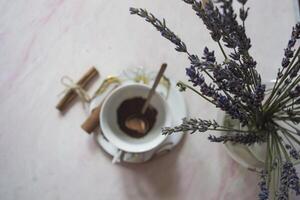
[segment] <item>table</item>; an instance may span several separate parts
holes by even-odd
[[[185,69],[189,64],[186,56],[173,50],[174,46],[160,36],[151,26],[135,16],[131,16],[128,10],[130,6],[146,8],[158,17],[165,17],[170,28],[182,38],[192,52],[201,53],[205,45],[215,50],[219,60],[222,58],[217,46],[211,39],[207,30],[188,5],[181,1],[141,0],[124,0],[120,1],[98,0],[43,0],[16,1],[2,0],[0,4],[0,90],[1,94],[0,107],[1,112],[0,121],[0,200],[33,200],[37,199],[88,200],[101,199],[105,200],[116,199],[121,200],[192,199],[227,200],[235,199],[244,200],[255,200],[258,191],[256,174],[241,167],[226,154],[222,145],[208,143],[206,134],[189,135],[176,149],[169,154],[144,164],[132,165],[112,165],[110,157],[103,153],[93,138],[82,131],[80,127],[86,116],[79,102],[64,116],[60,116],[55,107],[59,94],[63,89],[59,79],[64,75],[68,75],[76,79],[90,66],[95,65],[100,72],[102,78],[130,67],[143,66],[150,69],[157,69],[162,62],[167,62],[169,67],[166,73],[175,80],[186,80]],[[258,69],[263,75],[263,80],[269,80],[275,77],[292,27],[296,20],[293,1],[265,0],[266,1],[249,1],[250,11],[246,25],[253,44],[252,52],[258,63]],[[216,110],[210,105],[191,92],[185,92],[185,96],[191,115],[213,119],[216,115]],[[102,79],[99,79],[89,91],[92,92]]]

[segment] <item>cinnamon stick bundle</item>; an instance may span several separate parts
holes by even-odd
[[[95,67],[91,67],[76,83],[76,84],[84,89],[85,89],[92,80],[99,75],[99,74],[96,68]],[[65,111],[65,110],[74,99],[78,96],[74,89],[70,89],[59,102],[56,106],[57,109],[61,112]]]

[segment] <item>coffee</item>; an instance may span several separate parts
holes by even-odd
[[[151,130],[155,123],[157,114],[157,110],[150,104],[147,109],[145,113],[142,115],[140,114],[143,106],[146,100],[145,98],[139,97],[135,97],[126,100],[121,103],[117,110],[117,121],[120,128],[124,133],[130,136],[135,138],[139,138],[143,137]],[[138,116],[142,117],[145,122],[147,123],[147,132],[144,133],[146,134],[140,134],[142,133],[136,130],[132,129],[131,129],[126,126],[126,121],[127,119],[133,116]]]

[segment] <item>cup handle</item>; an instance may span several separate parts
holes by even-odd
[[[114,164],[118,162],[121,162],[121,156],[122,156],[124,152],[122,150],[118,149],[116,154],[114,156],[112,160],[113,165]]]
[[[171,150],[174,146],[173,142],[169,142],[167,143],[166,143],[161,146],[155,151],[155,155],[158,156],[162,155],[171,151]]]

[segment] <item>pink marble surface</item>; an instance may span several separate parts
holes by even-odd
[[[170,26],[186,43],[193,52],[201,52],[205,45],[215,49],[220,58],[220,54],[205,28],[190,8],[179,0],[162,1],[158,0],[122,0],[117,1],[101,0],[27,0],[0,0],[0,108],[1,112],[0,121],[0,199],[7,200],[64,199],[76,200],[111,199],[126,200],[155,199],[190,200],[197,199],[220,200],[256,200],[257,190],[257,178],[255,174],[241,167],[228,156],[221,145],[208,143],[206,135],[198,134],[186,137],[185,141],[171,153],[147,163],[136,165],[112,165],[108,156],[103,153],[91,136],[84,133],[79,127],[86,115],[78,102],[64,117],[60,116],[54,107],[58,99],[57,95],[64,89],[59,81],[61,76],[66,75],[76,78],[90,66],[95,65],[104,77],[129,67],[142,66],[155,69],[163,62],[170,64],[166,74],[176,80],[186,80],[184,69],[188,64],[187,58],[173,50],[173,45],[164,39],[150,26],[135,16],[130,16],[128,10],[130,6],[148,8],[159,17],[164,16]],[[292,26],[296,20],[292,1],[269,0],[259,1],[248,2],[251,7],[247,30],[252,39],[253,53],[259,64],[258,70],[263,73],[263,78],[268,81],[275,76]],[[214,118],[216,113],[212,106],[202,101],[194,94],[188,92],[184,94],[189,106],[191,116]],[[90,92],[99,84],[99,79]]]

